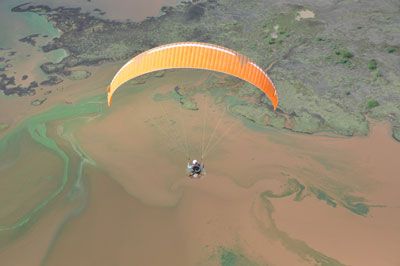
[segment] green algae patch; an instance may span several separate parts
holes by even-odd
[[[68,56],[68,54],[66,50],[61,48],[59,49],[53,50],[47,53],[46,54],[46,58],[52,63],[60,63],[64,58]]]
[[[67,70],[69,71],[65,71],[64,74],[68,79],[73,80],[78,80],[87,79],[92,74],[88,71],[84,70]]]
[[[182,108],[189,110],[195,111],[199,110],[198,104],[193,97],[197,92],[198,91],[193,89],[182,87],[176,86],[174,89],[175,94],[173,96],[174,99],[178,99],[179,102]]]
[[[157,93],[152,96],[154,97],[152,97],[154,101],[159,101],[174,100],[178,102],[179,102],[183,109],[195,111],[199,110],[197,102],[190,96],[194,93],[193,92],[189,93],[184,93],[180,87],[176,86],[175,89],[165,93]]]
[[[284,116],[273,111],[271,109],[268,105],[263,103],[255,105],[255,104],[249,102],[251,99],[247,101],[235,96],[230,95],[225,98],[225,100],[229,107],[229,111],[235,116],[239,116],[253,123],[258,127],[264,127],[270,126],[281,129],[285,128],[285,124],[286,120]],[[255,96],[251,90],[248,94],[249,96],[256,97],[259,93]]]
[[[328,205],[332,207],[336,207],[337,205],[336,201],[330,196],[327,193],[320,189],[315,187],[309,187],[310,191],[316,196],[316,198],[323,201]]]
[[[260,126],[265,126],[266,124],[266,110],[263,110],[254,106],[248,105],[236,105],[231,107],[230,106],[230,111],[247,119]]]
[[[219,250],[219,264],[222,266],[257,266],[258,264],[248,258],[243,254],[239,251],[227,248],[221,247]]]
[[[363,198],[359,197],[351,196],[349,195],[344,197],[343,202],[342,202],[344,207],[348,209],[354,213],[358,215],[365,216],[369,213],[369,206],[363,202],[364,200]]]
[[[219,247],[218,246],[217,250],[210,258],[211,261],[216,261],[217,265],[224,266],[255,266],[260,265],[246,256],[244,253],[237,248]],[[261,265],[266,265],[265,263]]]
[[[157,102],[161,101],[174,100],[179,101],[181,96],[178,94],[173,90],[172,91],[165,93],[155,93],[152,97],[153,100]]]
[[[252,258],[251,258],[242,251],[240,247],[236,246],[232,247],[222,246],[217,246],[212,252],[209,258],[208,257],[209,262],[204,265],[209,265],[209,264],[213,265],[228,266],[251,266],[266,265],[270,265],[264,262],[261,264],[257,262]]]
[[[316,132],[320,129],[323,122],[320,117],[313,115],[306,111],[304,111],[293,117],[294,126],[293,124],[292,130],[303,133],[312,133]]]
[[[31,105],[35,106],[39,106],[43,104],[47,99],[48,98],[44,97],[42,98],[36,99],[32,101],[31,100]]]
[[[62,165],[62,172],[57,176],[53,176],[49,179],[49,175],[44,175],[44,181],[58,180],[58,186],[51,191],[51,192],[32,207],[27,208],[19,214],[16,220],[11,223],[0,223],[0,235],[11,235],[24,230],[36,219],[41,212],[63,192],[68,182],[82,178],[82,172],[80,167],[76,168],[72,162],[71,154],[66,148],[57,143],[52,134],[49,134],[49,130],[53,131],[53,123],[55,122],[67,125],[70,119],[97,115],[103,112],[106,102],[103,95],[90,98],[82,101],[76,104],[66,105],[59,105],[45,112],[31,117],[22,122],[19,126],[15,128],[0,139],[0,158],[6,156],[7,152],[11,150],[18,153],[19,138],[23,135],[29,137],[32,142],[56,156]],[[78,143],[74,143],[73,138],[68,138],[67,141],[71,150],[75,151],[74,155],[81,159],[81,164],[89,161],[87,157],[77,152]],[[56,137],[66,138],[59,131]],[[10,161],[11,165],[16,162]],[[4,173],[2,168],[0,174]],[[1,161],[5,164],[5,159]],[[82,119],[82,124],[85,120],[86,119]]]
[[[351,195],[338,192],[332,192],[328,194],[323,189],[312,186],[308,187],[308,188],[311,193],[318,199],[325,202],[328,206],[334,207],[341,206],[347,209],[353,213],[357,215],[363,216],[367,216],[369,212],[371,207],[385,207],[380,205],[369,205],[365,203],[365,199],[361,197]]]
[[[293,178],[289,178],[283,189],[280,193],[276,193],[272,191],[266,191],[262,193],[263,198],[264,197],[273,198],[282,198],[290,196],[294,194],[295,194],[294,201],[298,201],[302,200],[304,196],[303,193],[305,189],[305,186],[298,181],[297,179]]]
[[[393,130],[392,128],[393,133],[392,135],[394,136],[392,137],[398,141],[400,141],[400,126],[393,126]]]

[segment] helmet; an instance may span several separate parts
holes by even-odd
[[[197,164],[198,161],[197,160],[193,160],[192,162],[193,164]]]

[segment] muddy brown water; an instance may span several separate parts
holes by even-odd
[[[177,151],[177,144],[170,142],[160,129],[150,122],[160,119],[160,113],[166,112],[176,127],[185,126],[188,142],[194,154],[201,149],[202,130],[200,125],[203,117],[202,111],[183,111],[181,123],[177,102],[169,101],[154,103],[151,98],[155,91],[127,96],[106,118],[88,125],[81,129],[78,134],[81,144],[96,161],[104,174],[89,171],[91,190],[91,202],[85,213],[69,224],[57,243],[49,259],[49,265],[58,265],[74,254],[81,254],[78,258],[84,261],[96,260],[96,265],[117,260],[122,264],[137,263],[143,265],[193,265],[200,262],[208,264],[217,263],[208,259],[221,246],[234,247],[238,246],[249,256],[262,264],[267,262],[279,265],[297,265],[301,263],[297,253],[286,250],[280,241],[265,233],[259,223],[269,223],[265,209],[260,206],[260,193],[267,190],[278,191],[289,175],[308,185],[324,184],[327,177],[334,184],[351,187],[355,194],[367,198],[369,202],[387,206],[371,210],[367,217],[356,215],[341,207],[333,208],[314,197],[306,197],[303,201],[295,202],[290,198],[271,200],[277,210],[272,214],[277,226],[295,239],[300,239],[315,249],[346,264],[357,265],[374,265],[376,261],[383,265],[394,265],[400,261],[395,248],[400,244],[399,177],[400,168],[396,159],[400,152],[400,145],[390,138],[388,126],[383,124],[373,125],[371,135],[367,137],[343,138],[301,135],[271,130],[254,130],[246,127],[236,119],[224,114],[216,135],[220,136],[233,124],[232,130],[214,149],[206,159],[207,175],[201,180],[189,180],[184,173],[185,161],[184,152]],[[210,117],[206,135],[210,137],[221,113],[220,107],[213,107],[208,99]],[[168,93],[174,86],[165,85],[157,88],[156,93]],[[206,100],[198,95],[197,100],[201,109]],[[375,250],[372,254],[365,256],[365,250]],[[82,240],[79,244],[75,242],[78,238]]]
[[[188,80],[182,87],[207,79],[205,72],[175,71],[141,85],[144,90],[137,93],[128,93],[129,87],[117,94],[113,106],[107,115],[84,125],[75,131],[79,144],[97,164],[84,167],[85,184],[89,190],[86,207],[79,215],[66,220],[65,213],[68,208],[63,201],[55,201],[30,230],[0,252],[0,261],[10,265],[120,265],[220,265],[218,253],[221,247],[237,250],[260,265],[310,265],[312,261],[305,260],[303,254],[308,254],[305,245],[345,264],[354,265],[395,265],[400,263],[397,247],[400,243],[399,178],[400,167],[397,158],[400,153],[400,145],[391,139],[388,126],[384,124],[373,124],[370,136],[349,138],[296,134],[289,132],[245,126],[241,120],[232,116],[227,112],[222,116],[224,106],[214,103],[211,97],[201,94],[194,96],[199,105],[200,111],[181,110],[176,100],[154,101],[154,95],[171,93],[178,80]],[[341,193],[349,192],[365,198],[369,204],[386,206],[372,208],[366,217],[357,215],[341,206],[334,208],[310,195],[297,203],[292,197],[270,199],[275,211],[269,213],[259,195],[268,189],[279,193],[289,177],[295,178],[307,186],[322,186],[333,187]],[[206,158],[207,175],[198,180],[189,179],[185,174],[186,163],[182,125],[186,130],[187,140],[192,157],[201,155],[205,105],[208,113],[205,135],[210,137],[221,115],[221,122],[214,135],[221,136],[231,126],[231,131],[211,150]],[[304,244],[299,244],[293,240],[300,240]]]

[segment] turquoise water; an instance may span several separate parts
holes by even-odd
[[[0,37],[0,47],[7,48],[11,48],[18,44],[18,39],[26,36],[35,33],[43,35],[47,35],[52,38],[60,36],[58,30],[50,23],[46,19],[46,18],[30,12],[18,13],[11,12],[12,8],[22,3],[27,2],[23,0],[19,1],[20,0],[6,0],[4,1],[0,1]]]

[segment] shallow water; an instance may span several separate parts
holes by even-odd
[[[81,7],[85,11],[91,12],[95,15],[99,14],[93,10],[97,8],[106,13],[102,17],[115,20],[125,20],[140,21],[148,17],[152,16],[156,16],[160,14],[160,10],[162,6],[168,6],[175,5],[181,1],[179,0],[135,0],[131,1],[127,0],[117,0],[111,1],[105,0],[87,1],[71,0],[67,2],[60,0],[50,1],[52,0],[37,0],[34,2],[45,4],[54,7],[58,6],[71,7]]]
[[[6,49],[0,52],[0,56],[9,59],[9,63],[12,67],[7,68],[5,72],[9,77],[15,76],[17,84],[21,84],[26,85],[33,81],[44,81],[47,77],[38,66],[49,61],[55,62],[60,61],[67,55],[65,49],[60,49],[46,53],[41,50],[41,46],[45,44],[51,39],[59,36],[58,30],[43,16],[30,12],[17,13],[11,12],[11,9],[19,4],[24,3],[23,1],[9,0],[0,1],[0,25],[2,25],[0,29],[0,48]],[[18,40],[32,34],[40,34],[35,39],[37,43],[33,46],[29,44],[21,42]],[[24,82],[21,78],[25,75],[29,76]],[[11,52],[17,52],[12,56],[8,55]]]
[[[35,33],[43,35],[47,35],[51,38],[59,36],[59,33],[57,29],[53,27],[53,25],[46,20],[46,18],[30,12],[24,13],[15,13],[11,12],[12,8],[20,4],[25,3],[25,1],[15,0],[2,0],[0,3],[0,25],[2,25],[0,29],[1,36],[0,41],[0,47],[5,48],[13,48],[19,44],[18,39],[22,38],[28,35]]]

